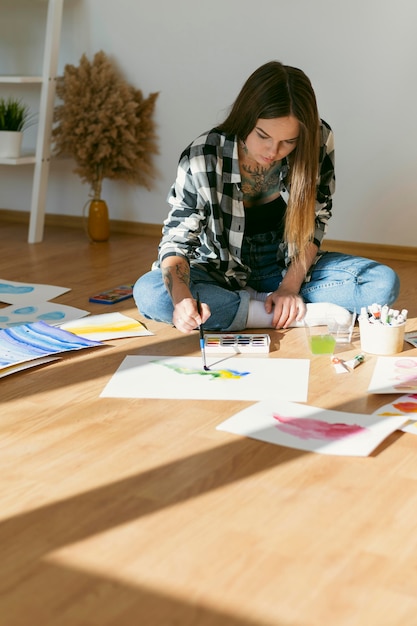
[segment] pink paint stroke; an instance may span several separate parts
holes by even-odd
[[[331,441],[336,441],[354,435],[366,433],[367,428],[354,424],[352,425],[340,423],[330,423],[325,421],[308,418],[294,418],[281,416],[277,414],[273,414],[274,419],[281,423],[276,425],[281,430],[286,433],[301,439],[315,439]]]

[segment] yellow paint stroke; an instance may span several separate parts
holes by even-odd
[[[411,426],[415,428],[417,428],[417,422],[412,420],[408,420],[404,425],[403,423],[403,427],[405,426],[409,427]]]
[[[393,388],[396,389],[403,391],[413,391],[417,390],[417,378],[412,378],[414,379],[406,380],[401,383],[393,385]]]
[[[74,334],[87,334],[107,332],[115,332],[135,330],[143,330],[145,327],[139,322],[132,320],[132,322],[126,321],[116,321],[109,324],[104,324],[80,326],[75,326],[70,329],[66,329]]]

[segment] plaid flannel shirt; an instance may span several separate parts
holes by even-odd
[[[167,200],[171,207],[167,218],[164,222],[158,252],[158,260],[153,264],[153,268],[159,267],[162,260],[169,256],[180,256],[186,258],[191,265],[200,265],[222,284],[231,289],[238,289],[245,286],[251,270],[241,262],[241,252],[245,226],[245,214],[238,157],[238,142],[237,137],[224,134],[215,129],[198,137],[180,155],[176,180],[170,190]],[[333,133],[327,123],[321,120],[321,138],[316,203],[316,224],[314,242],[319,248],[326,231],[332,208],[332,196],[335,186]],[[286,183],[289,166],[287,158],[282,161],[279,186],[282,197],[287,204],[290,190]],[[283,261],[287,269],[291,261],[291,250],[284,240],[279,247],[276,257]],[[321,257],[319,252],[315,262]]]

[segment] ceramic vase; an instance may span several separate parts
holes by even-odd
[[[95,242],[104,242],[109,239],[110,231],[108,209],[106,202],[99,198],[95,198],[90,201],[88,212],[88,219],[87,224],[88,234],[91,240]]]

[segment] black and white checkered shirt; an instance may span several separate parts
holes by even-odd
[[[199,137],[185,149],[180,158],[175,182],[167,198],[171,208],[163,226],[158,258],[152,268],[159,267],[160,262],[167,256],[181,256],[187,258],[191,265],[201,265],[222,284],[234,290],[245,286],[250,271],[241,261],[241,251],[245,225],[245,215],[238,157],[238,141],[236,137],[224,134],[214,129]],[[317,189],[315,243],[319,248],[326,231],[328,221],[331,216],[332,200],[335,185],[333,132],[326,122],[321,121],[321,141]],[[287,204],[290,191],[286,184],[288,161],[283,159],[280,174],[280,189],[282,197]],[[287,268],[291,259],[291,251],[284,240],[278,251],[278,257]]]

